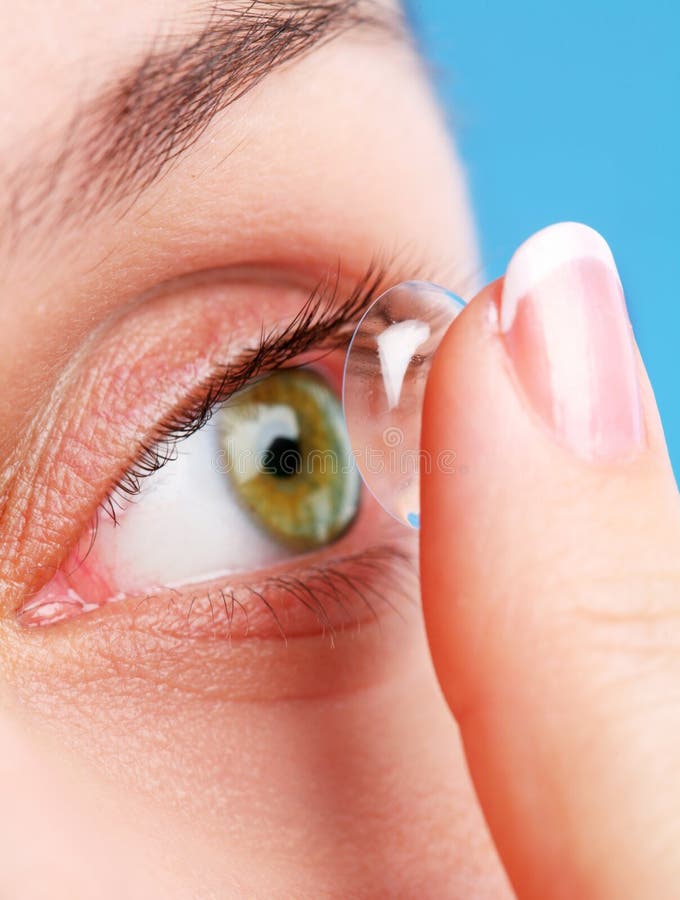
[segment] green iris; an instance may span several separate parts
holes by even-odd
[[[343,533],[356,516],[360,494],[360,478],[353,459],[339,401],[327,383],[311,370],[288,369],[273,374],[240,391],[218,412],[218,426],[227,464],[226,468],[238,499],[259,525],[278,541],[298,550],[312,549],[331,542]]]

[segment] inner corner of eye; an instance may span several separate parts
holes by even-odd
[[[244,387],[216,410],[210,422],[179,445],[176,458],[144,481],[141,493],[119,519],[119,527],[102,522],[96,541],[95,555],[108,570],[116,572],[113,580],[120,592],[135,591],[150,584],[175,586],[263,568],[302,553],[307,554],[339,540],[353,525],[360,507],[361,484],[347,434],[338,393],[323,370],[313,367],[279,369]]]

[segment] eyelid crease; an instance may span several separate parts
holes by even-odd
[[[323,355],[346,344],[357,321],[386,285],[388,267],[373,261],[345,299],[340,303],[341,277],[340,265],[316,286],[303,306],[282,330],[273,329],[266,331],[264,325],[257,345],[244,351],[236,361],[217,369],[184,400],[180,408],[173,411],[158,423],[152,436],[140,447],[135,461],[114,483],[108,495],[99,506],[116,524],[118,513],[139,494],[144,480],[176,458],[179,444],[206,425],[217,408],[256,377],[281,368],[312,348],[318,349]]]

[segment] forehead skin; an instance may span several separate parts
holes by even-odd
[[[159,281],[202,267],[287,258],[292,265],[322,267],[342,257],[361,264],[360,256],[382,250],[425,256],[439,272],[477,267],[460,179],[415,58],[404,44],[373,31],[351,32],[275,72],[233,105],[216,115],[190,151],[129,207],[126,201],[88,221],[55,222],[51,214],[68,200],[73,184],[67,178],[48,185],[42,218],[23,231],[24,240],[15,246],[12,208],[2,209],[0,256],[3,290],[0,306],[2,336],[14,353],[0,353],[0,383],[35,401],[29,361],[38,358],[49,369],[83,340],[84,332],[109,313]],[[42,162],[57,155],[72,122],[89,99],[137,63],[160,36],[189,34],[205,21],[191,5],[167,3],[107,4],[94,16],[90,4],[76,4],[72,15],[46,2],[25,18],[5,9],[0,13],[5,60],[3,111],[6,125],[0,133],[0,175],[9,190],[18,178],[43,177]],[[0,402],[0,426],[13,410],[8,391]],[[16,200],[19,207],[28,205],[32,193],[26,188]],[[26,19],[40,23],[36,34],[26,26]],[[3,426],[0,450],[6,451],[7,431]],[[37,162],[33,172],[25,170],[25,159]]]
[[[351,27],[268,74],[223,108],[219,105],[202,131],[156,173],[158,177],[105,203],[89,202],[112,185],[106,167],[82,180],[89,153],[67,151],[76,139],[92,133],[83,111],[142,62],[151,48],[178,47],[205,29],[206,9],[176,0],[92,4],[89,0],[30,0],[0,7],[0,117],[0,500],[22,455],[26,434],[85,345],[160,285],[205,270],[283,271],[310,285],[339,263],[350,273],[362,273],[377,254],[401,259],[395,277],[426,276],[467,293],[479,267],[463,177],[416,55],[406,41],[379,27]],[[0,808],[22,810],[0,829],[0,883],[13,896],[35,896],[23,890],[34,846],[64,897],[89,896],[110,886],[99,874],[112,868],[140,887],[140,896],[379,896],[385,884],[410,896],[505,897],[505,884],[474,803],[458,739],[434,680],[418,615],[378,641],[367,628],[345,656],[300,646],[290,653],[287,678],[311,674],[323,656],[328,683],[342,683],[354,661],[372,672],[370,682],[343,695],[288,701],[229,702],[208,691],[177,692],[125,671],[129,637],[110,649],[107,665],[87,654],[87,641],[61,642],[47,633],[29,642],[17,627],[0,588],[0,752],[5,766]],[[261,662],[252,648],[243,655],[259,688]],[[223,2],[217,8],[227,14],[253,5]]]

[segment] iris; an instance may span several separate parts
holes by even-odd
[[[360,477],[353,460],[340,403],[331,386],[317,373],[307,369],[285,369],[268,376],[235,394],[216,414],[221,443],[226,459],[226,471],[238,500],[259,526],[279,542],[296,550],[311,550],[332,542],[342,535],[357,515],[360,497]]]

